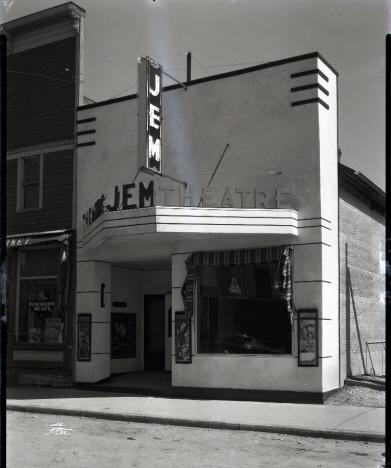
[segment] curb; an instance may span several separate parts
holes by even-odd
[[[369,388],[374,390],[385,391],[386,388],[385,384],[379,382],[379,383],[371,381],[361,380],[350,378],[345,380],[344,384],[346,385],[344,386],[352,386]]]
[[[277,426],[269,426],[245,424],[238,424],[225,422],[182,419],[163,417],[114,413],[106,413],[84,410],[79,410],[60,408],[53,408],[30,406],[22,406],[9,404],[5,407],[9,411],[27,412],[45,414],[68,416],[86,417],[107,420],[178,426],[192,427],[214,429],[235,430],[274,433],[307,437],[368,442],[376,442],[385,443],[385,435],[381,434],[367,434],[358,432],[335,430],[326,430]]]

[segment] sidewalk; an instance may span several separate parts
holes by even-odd
[[[160,398],[119,393],[100,392],[71,389],[39,388],[31,387],[7,388],[7,410],[52,414],[115,420],[222,429],[270,432],[303,436],[374,442],[385,442],[385,408],[376,408],[345,406],[332,406],[304,404],[278,403]]]

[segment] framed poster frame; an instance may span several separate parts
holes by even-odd
[[[177,364],[192,364],[192,343],[191,336],[192,332],[191,327],[191,319],[185,315],[183,311],[178,311],[180,312],[175,312],[175,360]]]
[[[136,358],[136,353],[137,336],[136,327],[136,313],[124,312],[111,312],[111,322],[110,327],[111,331],[110,336],[110,359],[117,359]]]
[[[318,353],[318,309],[299,309],[297,313],[298,352],[298,367],[318,367],[319,356]]]
[[[91,354],[92,322],[91,320],[92,314],[88,313],[78,314],[77,341],[77,361],[91,361]]]

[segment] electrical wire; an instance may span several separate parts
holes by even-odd
[[[199,66],[200,64],[200,66],[205,72],[208,76],[211,76],[199,62],[195,59],[193,55],[191,57]]]
[[[153,55],[150,57],[162,57],[177,56],[187,55],[187,53],[180,53],[178,54],[174,54],[158,55]]]
[[[197,63],[201,66],[197,67],[192,67],[192,69],[203,69],[208,76],[212,76],[204,69],[207,68],[213,68],[224,67],[237,66],[248,65],[266,63],[268,63],[264,61],[256,62],[241,63],[233,64],[228,64],[209,66],[207,66],[203,67],[192,55],[192,59],[194,59],[196,63]],[[117,97],[136,86],[136,84],[131,87],[121,92],[108,100],[111,100]],[[180,55],[187,55],[187,53],[182,53],[184,54],[170,54],[158,56],[151,56],[154,57],[177,56]],[[165,71],[180,71],[187,70],[187,68],[179,68],[177,69],[170,69]]]
[[[136,85],[137,87],[137,83],[132,86],[126,89],[113,97],[107,100],[111,100],[117,97],[127,91],[135,87]]]
[[[73,83],[78,80],[67,80],[51,77],[43,75],[25,72],[20,72],[16,71],[8,70],[8,73],[14,73],[18,74],[34,76],[38,77],[42,77],[48,79],[50,79],[63,82]]]
[[[253,62],[243,63],[229,64],[213,65],[202,67],[204,66],[196,67],[192,67],[192,69],[196,69],[203,68],[201,69],[210,68],[228,67],[233,66],[252,65],[265,63],[269,63],[265,61],[261,61],[259,62]],[[180,68],[178,69],[170,69],[166,71],[180,71],[188,69],[186,68]]]

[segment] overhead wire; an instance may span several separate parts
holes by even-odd
[[[135,87],[136,85],[137,87],[137,83],[132,86],[128,88],[116,95],[111,98],[110,98],[107,100],[111,100],[119,96],[125,92]]]
[[[192,67],[193,69],[197,69],[201,68],[205,69],[206,68],[211,68],[228,67],[233,66],[252,65],[266,63],[268,62],[264,61],[260,61],[258,62],[236,63],[237,64],[228,64],[212,65],[208,66]],[[166,71],[179,71],[188,69],[186,68],[179,68],[177,69],[170,69]]]
[[[58,78],[52,77],[46,75],[42,75],[33,73],[16,71],[10,70],[8,70],[8,73],[14,73],[18,74],[27,75],[45,78],[48,79],[56,80],[57,81],[73,83],[78,80],[66,80]]]
[[[199,66],[200,64],[200,66],[205,72],[208,76],[211,76],[199,62],[195,59],[193,55],[191,57]]]
[[[178,54],[173,54],[157,55],[153,55],[150,57],[162,57],[177,56],[187,55],[187,53],[180,53]]]

